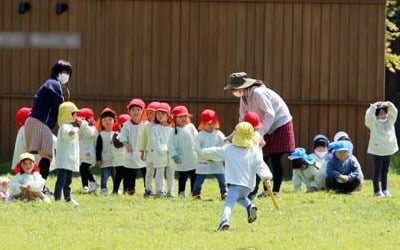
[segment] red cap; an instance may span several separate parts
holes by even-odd
[[[125,123],[125,122],[130,120],[131,118],[129,114],[122,114],[118,116],[117,123],[121,125]]]
[[[128,104],[127,107],[129,109],[131,108],[129,107],[136,106],[140,107],[143,110],[145,107],[146,106],[144,102],[142,101],[144,100],[138,99],[131,99]]]
[[[254,112],[247,112],[244,116],[244,120],[245,122],[249,122],[255,129],[258,129],[262,127],[262,124],[260,120],[258,115]]]
[[[170,105],[167,103],[161,102],[157,108],[156,111],[160,111],[167,112],[169,115],[171,111]]]
[[[177,106],[172,109],[172,114],[174,118],[178,116],[191,116],[188,111],[187,107],[183,106]]]
[[[31,112],[31,108],[26,107],[22,107],[17,111],[15,115],[15,119],[19,127],[23,126],[26,120],[29,116]]]
[[[90,119],[94,118],[94,111],[92,109],[88,108],[81,108],[78,112],[78,117],[80,117],[84,119]]]
[[[201,112],[201,122],[205,124],[212,123],[217,123],[218,121],[218,117],[215,111],[210,109],[206,109]]]
[[[150,102],[152,103],[148,104],[146,110],[155,111],[157,110],[160,104],[160,102]]]

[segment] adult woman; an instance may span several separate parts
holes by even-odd
[[[41,158],[39,162],[40,173],[44,179],[47,179],[51,160],[53,156],[53,137],[52,130],[55,126],[57,121],[58,111],[59,106],[64,100],[62,88],[65,87],[72,73],[72,68],[70,63],[60,59],[56,64],[53,65],[50,78],[43,83],[34,96],[33,104],[30,116],[28,118],[25,123],[25,132],[28,151],[34,154],[39,154]]]
[[[283,169],[281,159],[283,154],[292,152],[295,148],[295,140],[292,119],[292,117],[286,104],[282,98],[275,92],[271,89],[266,87],[262,81],[249,78],[245,72],[239,72],[230,74],[228,83],[224,89],[231,90],[232,94],[240,99],[239,120],[242,121],[246,112],[253,112],[257,113],[261,120],[262,126],[258,131],[263,137],[265,141],[265,145],[263,148],[264,161],[271,160],[271,164],[274,178],[273,191],[275,195],[279,195],[280,188],[283,177]],[[257,194],[258,188],[259,178],[257,178],[257,184],[255,190],[250,194],[253,196]]]

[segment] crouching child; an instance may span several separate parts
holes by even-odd
[[[321,188],[318,184],[317,179],[320,167],[317,164],[315,158],[311,155],[307,154],[304,148],[296,148],[294,152],[289,155],[288,159],[291,160],[291,164],[293,169],[292,179],[294,191],[301,191],[301,186],[303,182],[306,187],[306,192],[313,192],[317,191]]]

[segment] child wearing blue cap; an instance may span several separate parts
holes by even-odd
[[[318,177],[319,168],[316,164],[316,161],[312,155],[307,155],[305,148],[296,148],[294,152],[291,153],[288,157],[291,162],[293,170],[292,182],[293,182],[294,191],[301,191],[301,186],[303,182],[306,187],[307,192],[314,192],[321,188],[318,186],[317,175]]]
[[[359,176],[360,174],[360,168],[359,163],[352,158],[349,153],[350,149],[350,143],[347,141],[336,141],[329,144],[329,147],[332,151],[332,157],[330,157],[327,163],[327,171],[326,186],[328,190],[332,190],[336,191],[340,193],[353,193],[360,184]]]

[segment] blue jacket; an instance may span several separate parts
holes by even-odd
[[[349,181],[353,181],[354,179],[359,177],[360,173],[360,167],[358,162],[353,160],[353,158],[349,156],[344,162],[339,161],[337,157],[336,157],[334,153],[328,160],[327,165],[327,176],[329,177],[333,177],[337,178],[340,175],[346,175],[349,177]]]
[[[52,130],[55,126],[57,121],[58,111],[59,106],[64,100],[64,99],[60,82],[52,78],[50,78],[41,86],[37,92],[34,97],[32,109],[30,116],[35,118],[41,121],[47,125]]]

